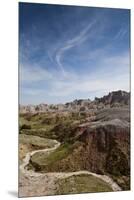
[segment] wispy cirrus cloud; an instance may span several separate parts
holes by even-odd
[[[64,67],[62,63],[62,57],[66,51],[67,51],[73,47],[85,41],[90,35],[91,34],[87,34],[91,29],[96,22],[96,20],[90,23],[77,35],[72,39],[66,41],[63,47],[62,47],[58,50],[56,54],[55,59],[58,65],[64,76],[66,76],[66,73]]]
[[[52,72],[51,74],[49,71],[38,66],[34,67],[31,65],[21,65],[20,68],[20,76],[21,82],[28,83],[36,82],[41,81],[45,81],[52,80],[53,78]]]
[[[125,10],[121,10],[92,8],[66,7],[58,7],[44,6],[41,10],[35,9],[36,14],[33,16],[33,8],[31,9],[30,4],[28,9],[23,8],[23,12],[20,12],[22,21],[20,24],[20,77],[20,100],[22,104],[27,104],[32,103],[37,104],[42,102],[51,103],[61,103],[74,100],[76,98],[88,98],[96,96],[101,96],[112,90],[122,89],[125,90],[129,90],[129,76],[130,72],[129,53],[129,12]]]
[[[119,31],[117,33],[114,38],[116,40],[121,39],[127,34],[128,30],[126,28],[122,27],[121,27]]]
[[[99,96],[104,95],[110,91],[114,90],[118,90],[120,89],[128,91],[130,90],[129,75],[129,56],[127,53],[120,56],[110,56],[106,58],[101,61],[100,65],[104,66],[105,64],[105,69],[101,67],[100,66],[100,70],[98,70],[92,73],[86,72],[86,74],[82,76],[80,75],[73,74],[72,72],[68,72],[68,76],[66,77],[58,77],[57,74],[52,74],[49,72],[43,69],[39,72],[37,71],[31,72],[32,74],[31,80],[29,80],[29,84],[30,83],[34,81],[37,83],[41,81],[42,81],[42,87],[40,86],[39,88],[34,86],[34,88],[33,89],[33,84],[29,85],[29,87],[23,89],[23,93],[28,96],[31,96],[31,102],[35,98],[37,102],[37,96],[38,98],[43,100],[45,94],[45,98],[44,101],[47,103],[57,103],[61,102],[71,101],[75,98],[79,98],[81,94],[85,98],[93,97],[91,95],[92,93],[97,96]],[[108,67],[112,68],[110,67],[114,66],[114,68],[112,72],[108,70]],[[46,83],[46,81],[49,86],[49,90],[44,86]],[[40,75],[40,72],[41,72],[43,76],[45,73],[45,76],[43,77],[39,75],[38,77],[38,72]],[[41,102],[39,101],[38,101],[39,104]],[[30,73],[28,76],[29,77]]]

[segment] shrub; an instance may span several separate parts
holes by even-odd
[[[31,125],[23,124],[20,128],[20,130],[25,129],[31,129]]]

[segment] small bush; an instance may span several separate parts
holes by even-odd
[[[31,129],[31,125],[23,124],[20,128],[20,130],[27,129]]]

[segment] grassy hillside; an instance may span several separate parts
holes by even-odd
[[[43,153],[37,153],[32,156],[30,162],[30,167],[34,167],[35,171],[50,172],[65,172],[82,170],[86,170],[102,174],[108,174],[112,176],[119,184],[123,189],[130,189],[130,168],[129,164],[130,156],[130,126],[129,122],[130,122],[129,108],[125,107],[123,108],[116,108],[104,109],[97,111],[95,116],[94,121],[90,121],[90,114],[86,112],[80,113],[73,112],[63,113],[54,112],[46,113],[41,113],[31,114],[29,113],[20,115],[20,144],[23,144],[24,149],[28,148],[26,151],[38,148],[46,148],[45,138],[55,139],[61,142],[61,146],[52,153],[47,156]]]
[[[30,135],[20,134],[19,137],[19,157],[21,162],[22,160],[28,152],[40,149],[49,148],[53,147],[55,143],[54,142],[53,140],[39,137],[37,136]]]
[[[57,181],[58,186],[57,193],[55,193],[60,195],[63,194],[72,194],[81,193],[98,192],[108,192],[113,190],[103,181],[98,178],[95,177],[91,175],[74,175],[68,178],[64,179],[62,179]]]

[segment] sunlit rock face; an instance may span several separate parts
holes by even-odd
[[[64,104],[55,104],[57,105],[51,104],[50,105],[45,103],[44,103],[37,105],[28,105],[24,106],[20,105],[19,109],[21,114],[22,113],[31,113],[50,112],[63,112],[67,111],[84,112],[88,112],[88,111],[101,109],[113,107],[119,107],[126,106],[130,104],[130,93],[128,92],[123,91],[119,90],[120,91],[115,91],[111,92],[107,95],[101,98],[97,98],[97,97],[92,101],[89,99],[81,99],[77,100],[77,99],[72,102],[68,102]]]

